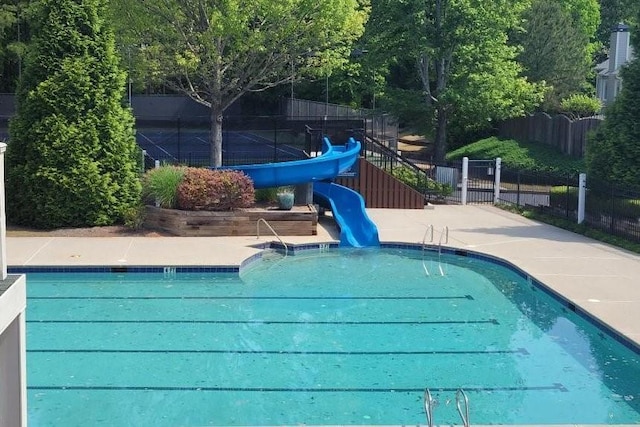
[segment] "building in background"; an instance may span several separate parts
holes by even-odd
[[[622,81],[619,75],[620,69],[623,65],[632,59],[634,55],[633,50],[630,44],[630,37],[629,26],[619,23],[612,30],[610,39],[609,58],[596,66],[596,96],[602,103],[605,106],[613,102],[622,87]]]

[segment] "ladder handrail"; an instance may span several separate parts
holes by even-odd
[[[256,226],[257,232],[256,230],[257,238],[258,240],[260,237],[260,222],[264,223],[267,227],[269,229],[285,248],[285,258],[288,254],[288,247],[286,244],[280,237],[267,221],[263,218],[259,218],[257,221]]]
[[[434,227],[433,225],[429,225],[425,231],[422,243],[424,248],[426,241],[427,234],[430,232],[430,242],[433,242],[434,231]]]
[[[434,401],[432,397],[429,388],[425,389],[424,398],[424,404],[425,412],[427,420],[427,426],[429,427],[433,427],[433,411]]]
[[[433,242],[433,225],[429,225],[425,231],[423,238],[422,245],[422,262],[423,268],[427,276],[431,276],[426,266],[425,261],[425,251],[427,234],[430,232],[430,241]]]
[[[440,235],[440,238],[438,244],[438,266],[440,273],[441,276],[444,276],[445,274],[442,268],[441,258],[442,252],[442,240],[444,235],[445,237],[445,244],[448,244],[448,237],[449,231],[448,226],[445,226],[442,231]]]
[[[466,394],[462,388],[459,388],[456,392],[456,404],[458,412],[461,417],[464,427],[470,427],[469,414],[469,403],[468,398]],[[461,396],[464,403],[464,414],[461,406]]]
[[[445,244],[448,244],[449,231],[448,226],[444,226],[440,236],[439,245],[441,245],[443,236],[445,236]]]

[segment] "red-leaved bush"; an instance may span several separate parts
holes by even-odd
[[[213,170],[202,168],[191,168],[186,168],[182,181],[177,189],[177,203],[178,209],[189,210],[227,211],[252,206],[255,198],[255,191],[251,179],[242,172],[229,170]]]

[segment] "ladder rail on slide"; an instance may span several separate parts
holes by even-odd
[[[288,246],[276,232],[270,224],[263,218],[259,218],[257,221],[256,225],[256,229],[257,239],[261,238],[260,237],[260,224],[263,223],[273,234],[280,242],[284,247],[285,249],[285,258],[288,254]]]

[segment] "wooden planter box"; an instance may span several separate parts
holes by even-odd
[[[258,219],[265,219],[279,236],[296,236],[317,235],[318,213],[312,205],[307,206],[296,206],[287,211],[274,209],[250,208],[234,211],[223,212],[203,211],[192,211],[165,209],[152,206],[146,206],[145,228],[162,230],[178,236],[192,237],[205,236],[256,236]],[[262,223],[260,229],[260,235],[271,235],[271,231]]]

